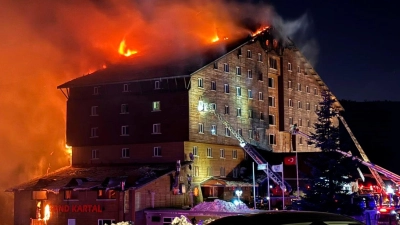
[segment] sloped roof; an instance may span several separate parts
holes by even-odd
[[[114,189],[121,189],[121,181],[125,182],[125,188],[137,188],[162,176],[174,172],[176,169],[176,163],[165,163],[161,164],[145,164],[125,165],[86,167],[74,167],[70,166],[62,168],[45,176],[38,177],[10,188],[5,191],[8,192],[12,192],[26,190],[37,191],[44,190],[58,193],[61,189],[87,190],[99,188]],[[182,162],[181,167],[186,166],[192,162]]]
[[[212,177],[208,179],[202,182],[201,181],[201,186],[204,187],[239,187],[251,187],[254,185],[241,179],[227,178],[229,177],[223,178]],[[255,185],[258,186],[258,184]]]

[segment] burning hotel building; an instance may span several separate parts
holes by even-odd
[[[303,132],[310,132],[317,118],[315,112],[321,99],[320,92],[328,89],[312,66],[291,41],[281,38],[277,31],[271,28],[267,28],[240,40],[220,40],[202,53],[171,63],[147,66],[143,64],[115,65],[75,79],[58,86],[67,99],[67,125],[66,134],[67,144],[72,147],[72,165],[8,189],[15,197],[15,225],[38,224],[44,221],[55,225],[94,224],[102,225],[122,221],[133,221],[137,224],[144,224],[145,218],[144,210],[149,208],[193,206],[205,200],[214,198],[232,200],[234,189],[241,186],[244,198],[250,198],[252,183],[242,179],[241,162],[250,158],[242,148],[232,132],[232,128],[260,152],[289,153],[296,151],[300,153],[319,151],[300,136],[294,137],[289,133],[290,126],[296,123]]]

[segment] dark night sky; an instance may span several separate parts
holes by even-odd
[[[293,0],[286,1],[276,0],[269,1],[275,8],[278,14],[285,20],[295,20],[306,14],[311,25],[308,30],[307,36],[316,40],[319,52],[313,65],[319,75],[338,99],[344,99],[360,101],[383,100],[400,101],[400,94],[396,91],[400,90],[400,72],[399,65],[400,61],[399,26],[400,22],[399,1],[384,0],[380,1],[365,0],[361,1],[351,0],[341,0],[337,1],[329,0],[307,0],[303,1]],[[300,47],[294,36],[296,44]]]

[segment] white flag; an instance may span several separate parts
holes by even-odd
[[[283,163],[282,163],[278,165],[272,165],[272,167],[271,167],[274,172],[283,172]]]

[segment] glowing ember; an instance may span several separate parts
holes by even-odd
[[[252,36],[255,36],[259,34],[269,28],[269,26],[264,26],[266,27],[263,27],[257,30],[256,32],[252,33]]]
[[[122,40],[119,46],[119,51],[118,49],[119,54],[123,55],[127,57],[131,56],[132,55],[137,53],[137,51],[128,49],[127,48],[125,41],[125,40],[126,39]]]
[[[220,38],[216,35],[212,40],[212,42],[217,42],[219,39]]]
[[[42,219],[46,221],[50,219],[50,208],[48,204],[45,206],[44,218]]]

